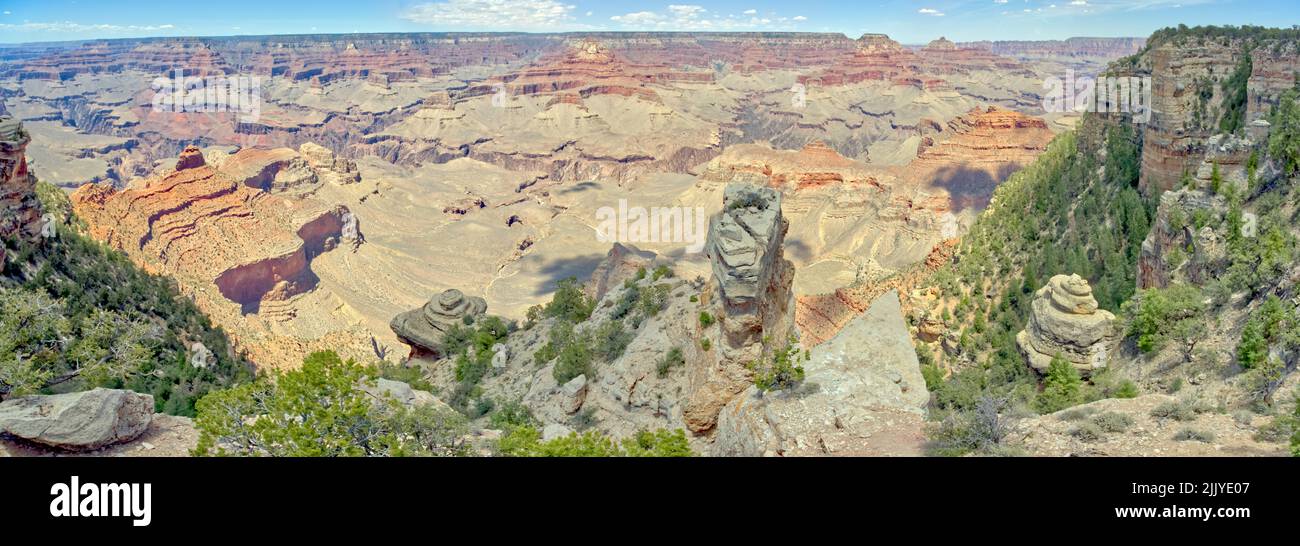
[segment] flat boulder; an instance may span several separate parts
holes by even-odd
[[[98,388],[90,391],[55,395],[18,397],[0,404],[0,432],[26,441],[69,451],[86,451],[133,440],[142,434],[150,425],[154,412],[153,396],[129,391]]]

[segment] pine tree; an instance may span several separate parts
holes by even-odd
[[[1044,388],[1035,401],[1036,409],[1043,414],[1053,413],[1078,404],[1082,402],[1081,390],[1082,380],[1077,369],[1058,353],[1052,360],[1049,366],[1044,384]]]

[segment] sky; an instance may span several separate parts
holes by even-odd
[[[158,36],[209,36],[310,33],[488,31],[558,32],[563,31],[774,31],[839,32],[855,38],[864,33],[885,33],[904,43],[925,43],[942,35],[955,41],[1062,39],[1074,36],[1146,36],[1158,28],[1180,24],[1246,24],[1287,27],[1300,24],[1300,0],[847,0],[840,1],[792,0],[674,0],[670,2],[609,0],[239,0],[173,2],[114,0],[0,0],[0,43],[11,43]]]

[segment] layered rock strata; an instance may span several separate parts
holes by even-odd
[[[1120,332],[1116,326],[1116,317],[1108,311],[1100,310],[1087,281],[1077,275],[1056,275],[1036,293],[1027,327],[1017,335],[1017,344],[1031,367],[1040,372],[1046,371],[1054,357],[1059,355],[1085,375],[1106,367],[1110,355],[1120,338]]]
[[[472,322],[485,313],[487,306],[486,301],[479,297],[467,297],[459,290],[449,289],[436,296],[420,308],[400,314],[392,320],[390,327],[400,340],[411,347],[411,357],[443,357],[443,339],[447,332],[458,325],[464,325]]]
[[[87,222],[90,235],[123,252],[148,271],[174,274],[192,290],[213,284],[224,298],[243,307],[244,312],[256,312],[263,301],[282,300],[313,289],[318,279],[309,267],[313,258],[359,236],[348,207],[309,199],[291,199],[270,193],[271,181],[299,157],[291,150],[244,150],[223,161],[220,166],[209,165],[196,147],[184,151],[174,171],[141,181],[134,187],[120,190],[109,185],[87,184],[72,194],[71,200],[77,216]]]
[[[0,117],[0,239],[13,237],[30,238],[39,233],[40,207],[35,195],[35,177],[29,173],[25,153],[30,137],[16,119],[11,117]]]
[[[789,225],[781,210],[781,194],[771,189],[733,183],[726,188],[723,201],[723,211],[712,220],[706,244],[718,303],[722,338],[715,351],[717,361],[692,371],[690,399],[685,410],[685,422],[693,431],[700,432],[712,428],[722,407],[749,384],[750,373],[746,366],[772,347],[786,344],[793,332],[792,303],[793,265],[783,257],[783,245]]]

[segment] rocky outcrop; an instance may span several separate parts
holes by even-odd
[[[1116,317],[1108,311],[1100,310],[1087,281],[1077,275],[1057,275],[1052,278],[1046,286],[1036,292],[1026,329],[1017,335],[1018,346],[1032,368],[1045,373],[1055,355],[1059,355],[1085,375],[1106,367],[1109,358],[1120,338],[1120,332],[1116,326]]]
[[[429,405],[433,405],[441,409],[450,410],[452,409],[431,393],[413,388],[407,383],[381,378],[377,378],[373,384],[363,384],[360,389],[371,397],[376,404],[388,401],[394,402],[406,408],[414,408]]]
[[[760,357],[769,345],[784,345],[793,332],[792,303],[793,265],[783,257],[783,245],[789,225],[781,210],[781,194],[771,189],[734,183],[726,188],[723,201],[723,211],[712,220],[705,248],[712,265],[713,285],[716,292],[722,338],[715,352],[717,361],[692,371],[690,399],[685,410],[685,421],[693,431],[701,432],[712,428],[722,407],[749,385],[750,373],[746,365]]]
[[[635,277],[640,270],[644,269],[648,270],[652,268],[656,257],[655,253],[641,250],[634,246],[614,243],[604,259],[597,265],[585,287],[585,293],[596,301],[602,300],[611,288],[621,285],[624,281]]]
[[[270,182],[289,158],[298,157],[292,150],[243,150],[218,162],[207,162],[197,149],[186,149],[176,170],[146,179],[122,191],[109,185],[85,184],[70,196],[76,215],[87,222],[90,235],[123,252],[148,271],[172,273],[192,289],[214,285],[224,298],[241,306],[245,312],[256,312],[264,301],[279,301],[314,289],[318,279],[309,267],[313,258],[352,238],[354,245],[360,237],[359,232],[345,229],[353,216],[346,207],[315,200],[270,194]]]
[[[152,396],[128,391],[97,388],[91,391],[45,396],[29,396],[17,398],[0,403],[0,432],[31,442],[55,448],[73,451],[88,451],[135,439],[148,428],[154,413],[154,401]]]
[[[420,308],[402,313],[392,320],[390,327],[400,340],[411,347],[411,357],[430,357],[437,358],[443,356],[443,338],[453,327],[470,323],[485,313],[487,305],[485,299],[478,297],[467,297],[459,290],[449,289],[436,296]]]
[[[192,145],[186,147],[179,156],[175,166],[175,170],[179,171],[201,167],[206,164],[204,156],[198,147]]]
[[[29,238],[39,233],[40,206],[35,195],[35,177],[29,173],[25,153],[30,137],[16,118],[1,116],[0,121],[0,239],[14,237]]]
[[[877,299],[864,314],[855,319],[834,338],[810,350],[808,360],[801,363],[807,373],[803,385],[792,390],[761,393],[752,386],[726,406],[720,414],[712,454],[716,456],[857,456],[922,455],[924,408],[930,399],[896,292],[890,292]]]
[[[1177,36],[1156,44],[1136,62],[1138,71],[1149,71],[1152,81],[1152,118],[1143,127],[1141,186],[1144,190],[1168,190],[1177,186],[1184,173],[1195,173],[1212,146],[1208,140],[1221,131],[1220,118],[1227,109],[1224,103],[1227,93],[1220,81],[1231,75],[1241,61],[1245,45],[1241,39],[1226,37],[1197,37]],[[1265,41],[1252,48],[1251,73],[1247,81],[1243,124],[1249,126],[1265,118],[1282,93],[1296,84],[1295,75],[1300,68],[1295,45],[1284,41]]]
[[[1137,285],[1139,289],[1168,287],[1174,280],[1183,280],[1200,285],[1213,278],[1227,266],[1226,246],[1211,225],[1220,225],[1227,212],[1227,203],[1224,197],[1196,189],[1181,189],[1162,193],[1151,231],[1142,244],[1138,260]],[[1198,217],[1206,218],[1208,224],[1198,229],[1193,220]]]
[[[299,147],[299,152],[308,165],[319,173],[321,179],[325,182],[337,185],[354,184],[360,182],[360,174],[355,161],[349,159],[336,157],[332,151],[312,142],[306,142]]]

